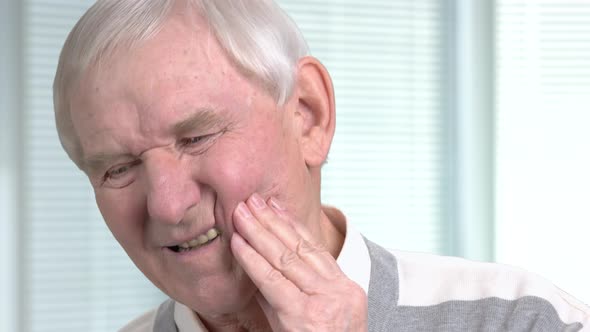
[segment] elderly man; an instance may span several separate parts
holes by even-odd
[[[589,311],[543,280],[523,272],[489,264],[471,263],[457,259],[386,251],[357,234],[338,210],[320,204],[320,176],[335,129],[334,96],[330,76],[319,61],[309,56],[306,44],[294,23],[272,0],[106,0],[97,2],[74,27],[62,50],[54,86],[55,115],[60,139],[70,158],[86,173],[94,189],[97,203],[108,227],[138,268],[171,299],[130,323],[122,331],[423,331],[508,330],[577,331],[590,325]]]

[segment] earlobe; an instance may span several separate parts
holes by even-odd
[[[316,59],[312,57],[304,57],[299,62],[297,72],[297,94],[298,98],[296,114],[301,117],[301,143],[303,156],[308,167],[320,167],[326,159],[331,144],[335,129],[335,107],[333,86],[329,74],[324,66]]]

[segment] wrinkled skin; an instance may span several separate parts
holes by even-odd
[[[259,195],[255,194],[245,204],[241,203],[236,210],[235,222],[238,232],[232,237],[232,247],[237,259],[260,290],[257,299],[268,319],[273,331],[366,331],[367,303],[364,291],[344,275],[329,252],[322,245],[307,241],[312,238],[305,228],[290,220],[278,202],[271,198],[269,206]]]
[[[342,245],[343,237],[323,211],[320,202],[320,168],[326,158],[334,131],[334,105],[331,81],[323,66],[313,58],[302,58],[297,67],[297,86],[285,105],[278,106],[264,88],[246,78],[227,58],[203,22],[191,22],[180,12],[175,12],[158,34],[132,51],[120,50],[84,74],[70,100],[72,122],[82,150],[81,167],[91,180],[98,206],[111,232],[140,270],[162,291],[195,311],[211,331],[265,330],[272,326],[272,331],[362,331],[366,324],[366,296],[358,286],[344,276],[334,261]],[[185,253],[174,252],[171,248],[205,233],[213,227],[222,232],[218,238],[205,246]],[[264,201],[272,198],[280,209],[252,210],[252,196],[256,192]]]

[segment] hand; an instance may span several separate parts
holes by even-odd
[[[257,299],[274,331],[367,331],[367,298],[361,287],[346,277],[328,251],[321,246],[313,243],[307,231],[295,223],[289,223],[286,213],[271,199],[268,204],[256,193],[245,203],[240,203],[234,214],[234,223],[236,230],[231,239],[231,247],[235,257],[259,290]]]

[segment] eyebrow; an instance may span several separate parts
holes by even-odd
[[[212,128],[219,126],[222,122],[222,117],[216,112],[211,109],[206,108],[202,108],[197,110],[187,118],[180,121],[173,126],[173,133],[178,137],[186,136],[190,133],[198,133],[203,132]]]
[[[208,108],[202,108],[196,110],[193,114],[173,125],[172,133],[177,137],[189,135],[189,133],[194,133],[198,134],[220,125],[222,122],[222,117],[216,112]],[[88,157],[83,158],[83,167],[91,173],[95,173],[100,170],[101,170],[108,164],[117,159],[127,159],[132,160],[138,157],[128,153],[121,154],[117,153],[107,153],[101,152]]]

